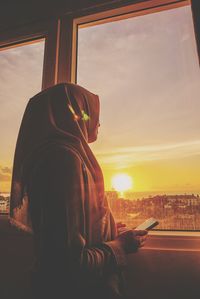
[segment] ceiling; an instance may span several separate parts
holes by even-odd
[[[80,11],[90,8],[95,7],[100,7],[105,5],[112,6],[113,4],[117,5],[124,4],[129,4],[135,2],[139,2],[142,0],[33,0],[11,0],[0,0],[0,31],[3,31],[39,21],[57,17],[64,14]]]

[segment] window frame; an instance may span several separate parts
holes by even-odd
[[[134,16],[138,16],[178,7],[184,6],[190,4],[190,0],[144,0],[132,4],[126,5],[121,4],[114,8],[107,7],[102,7],[93,8],[88,10],[65,16],[61,17],[60,22],[60,28],[61,36],[60,34],[59,55],[58,78],[58,83],[66,82],[66,80],[69,82],[76,83],[77,63],[77,52],[78,30],[79,26],[83,27],[106,23],[107,22],[123,19],[130,18]]]
[[[32,25],[23,26],[18,28],[17,33],[10,29],[0,34],[0,51],[8,48],[15,47],[23,43],[30,43],[40,39],[45,39],[45,45],[43,69],[42,84],[42,90],[52,86],[58,83],[67,82],[76,83],[77,51],[77,32],[78,26],[86,23],[95,21],[100,23],[106,21],[110,18],[124,18],[125,14],[130,16],[137,15],[141,15],[155,11],[163,10],[167,5],[166,9],[178,7],[190,4],[192,5],[194,26],[199,54],[200,53],[198,41],[200,40],[199,36],[198,19],[200,12],[194,11],[194,6],[198,4],[199,0],[137,0],[128,5],[123,3],[123,1],[119,1],[97,6],[87,9],[80,10],[74,13],[63,13],[60,17],[50,21],[36,23]],[[200,251],[200,232],[174,231],[153,231],[149,233],[149,241],[143,249],[156,250],[194,251]]]
[[[63,17],[61,20],[60,56],[59,57],[63,67],[58,72],[58,82],[66,82],[66,80],[73,83],[76,83],[77,63],[77,52],[78,32],[78,28],[83,27],[106,23],[107,22],[113,21],[156,12],[180,7],[184,6],[191,5],[191,0],[157,0],[159,1],[152,0],[144,1],[125,6],[109,9],[104,8],[99,10],[99,8],[84,12],[79,13],[72,16]],[[200,231],[188,231],[166,230],[149,231],[150,239],[150,243],[144,249],[187,251],[200,251]],[[166,240],[165,245],[161,244],[159,240]],[[195,23],[194,25],[194,31],[195,29]]]
[[[57,83],[57,76],[58,54],[58,45],[60,24],[58,19],[56,22],[55,20],[50,22],[42,22],[29,26],[24,26],[15,31],[11,30],[6,31],[0,34],[0,51],[5,51],[8,49],[19,47],[24,45],[28,45],[40,41],[44,41],[44,51],[42,71],[41,91]],[[10,213],[1,213],[1,215],[7,215]]]
[[[43,90],[57,83],[58,58],[59,35],[60,25],[59,19],[54,21],[44,22],[37,23],[33,25],[20,27],[17,31],[13,32],[13,30],[6,31],[0,35],[0,51],[3,51],[7,49],[33,43],[36,41],[45,40],[44,52],[43,67],[42,75],[41,90]]]

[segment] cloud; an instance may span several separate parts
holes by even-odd
[[[11,174],[12,172],[12,168],[6,167],[0,167],[2,173],[6,173]]]
[[[200,140],[194,140],[192,141],[184,142],[168,144],[159,144],[143,146],[129,147],[125,147],[117,148],[105,151],[100,151],[95,153],[100,163],[107,165],[118,165],[119,169],[121,167],[130,166],[130,164],[135,164],[150,161],[162,160],[175,159],[179,159],[187,157],[199,155],[200,153]]]
[[[3,166],[0,165],[0,181],[9,182],[11,179],[12,168],[11,167]]]
[[[117,22],[106,23],[102,25],[86,27],[79,30],[78,43],[78,83],[82,85],[100,96],[100,104],[101,110],[100,115],[101,125],[98,144],[107,150],[108,143],[114,147],[123,145],[139,145],[145,143],[167,143],[180,142],[190,139],[198,139],[200,123],[199,112],[200,107],[199,94],[199,70],[195,47],[192,23],[191,8],[188,6],[173,10],[166,11],[128,19]],[[183,46],[181,43],[182,36],[189,36],[191,40],[186,39]]]

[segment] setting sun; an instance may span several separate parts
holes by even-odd
[[[112,187],[117,191],[121,192],[125,191],[129,189],[131,189],[131,188],[133,184],[132,178],[129,175],[125,174],[119,174],[115,175],[112,179]]]

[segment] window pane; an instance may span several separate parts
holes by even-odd
[[[200,230],[200,182],[200,139],[199,135],[200,121],[199,113],[200,109],[200,74],[194,34],[191,6],[181,7],[88,27],[78,29],[78,60],[77,83],[99,95],[101,104],[100,130],[97,142],[91,146],[104,172],[105,186],[110,204],[117,221],[122,221],[133,227],[150,217],[155,217],[160,221],[159,229]],[[112,181],[115,175],[125,174],[120,178]],[[132,186],[127,182],[132,179]]]
[[[23,45],[13,48],[0,51],[0,108],[0,138],[1,142],[0,149],[0,212],[8,212],[7,202],[3,199],[8,197],[10,192],[13,158],[17,135],[25,107],[30,97],[41,90],[44,50],[44,40],[26,45]]]

